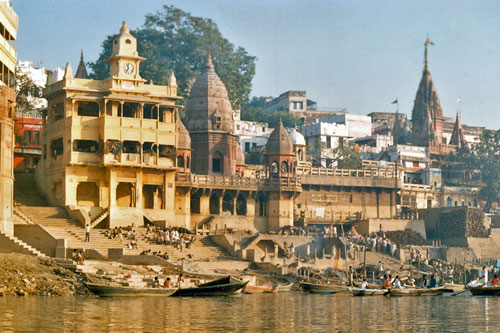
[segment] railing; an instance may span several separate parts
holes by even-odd
[[[349,177],[374,178],[386,178],[399,178],[402,170],[397,170],[397,176],[395,169],[387,169],[383,168],[377,169],[369,168],[371,169],[346,169],[330,168],[308,167],[296,167],[296,175],[317,176]]]
[[[301,183],[299,178],[268,178],[260,179],[247,177],[229,176],[207,175],[203,175],[184,173],[176,173],[176,182],[182,184],[194,184],[198,186],[211,186],[234,187],[255,187],[259,186],[288,187],[300,187]]]
[[[402,185],[402,190],[406,190],[421,191],[427,191],[431,189],[432,189],[432,187],[431,185],[413,184],[408,184],[406,183]]]

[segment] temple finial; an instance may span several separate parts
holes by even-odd
[[[208,69],[213,69],[214,67],[212,60],[211,53],[212,52],[208,51],[207,56],[206,66],[204,66]]]
[[[65,68],[64,77],[65,78],[73,78],[72,70],[71,66],[69,62],[68,61]]]
[[[428,64],[428,50],[427,46],[430,45],[436,45],[429,39],[428,34],[424,45],[425,46],[424,63],[424,71],[429,71]]]

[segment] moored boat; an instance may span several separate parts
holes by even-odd
[[[239,292],[247,285],[248,281],[241,282],[230,277],[220,279],[216,280],[194,287],[182,288],[178,289],[172,296],[180,296],[184,297],[191,296],[225,296],[235,294]]]
[[[294,283],[288,283],[290,284],[282,285],[278,285],[276,289],[277,291],[278,292],[287,292],[291,291],[292,288]]]
[[[353,296],[381,296],[386,295],[390,292],[386,289],[366,289],[360,288],[352,287],[348,289]]]
[[[315,293],[348,293],[349,291],[348,286],[337,284],[317,284],[305,282],[300,282],[301,287],[304,292]]]
[[[101,297],[167,297],[173,295],[177,290],[177,288],[139,288],[120,286],[108,285],[92,283],[84,283],[91,292]]]
[[[389,295],[394,296],[438,296],[443,294],[444,292],[444,287],[439,287],[435,288],[410,288],[402,289],[394,288],[390,289],[389,294]]]
[[[443,291],[446,293],[456,293],[464,291],[465,287],[466,286],[462,284],[446,283],[444,285]]]
[[[475,296],[500,296],[500,286],[479,286],[477,287],[470,287],[469,289],[472,295]]]
[[[274,288],[271,286],[263,286],[251,285],[247,284],[243,290],[243,293],[247,294],[266,293],[272,293]]]

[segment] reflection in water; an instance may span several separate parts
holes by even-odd
[[[293,292],[280,294],[242,295],[230,297],[202,298],[52,298],[43,297],[13,298],[8,297],[0,298],[0,331],[72,331],[83,332],[102,331],[106,332],[165,331],[191,332],[195,331],[320,331],[429,331],[496,331],[500,325],[499,298],[460,297],[352,297],[348,295],[318,295]]]

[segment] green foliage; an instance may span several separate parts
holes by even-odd
[[[362,169],[362,162],[359,156],[359,153],[355,144],[351,141],[348,141],[341,144],[334,150],[335,158],[337,162],[337,168],[346,169]]]
[[[301,119],[296,117],[285,111],[275,111],[271,113],[263,114],[263,106],[266,100],[271,97],[252,97],[251,101],[245,105],[241,113],[241,119],[243,120],[259,122],[267,122],[270,128],[275,128],[279,123],[280,118],[283,123],[284,127],[288,128],[300,125],[304,122]]]
[[[457,163],[462,169],[474,171],[479,169],[481,173],[481,179],[485,186],[480,190],[479,194],[482,199],[486,201],[485,211],[489,211],[493,203],[500,202],[500,131],[485,130],[482,135],[479,143],[471,147],[464,147],[458,150],[455,154],[450,154],[448,161]]]
[[[140,72],[141,76],[158,84],[167,85],[172,69],[177,77],[178,92],[181,97],[187,98],[191,87],[195,80],[200,74],[206,61],[206,53],[210,50],[216,71],[226,85],[233,108],[239,109],[247,103],[251,89],[251,82],[255,73],[255,63],[256,57],[250,56],[244,48],[236,47],[222,36],[214,21],[208,19],[194,16],[175,7],[165,5],[160,11],[147,15],[143,26],[130,32],[137,38],[139,54],[148,59],[141,65]],[[89,63],[92,78],[102,80],[109,77],[109,66],[105,61],[112,54],[112,42],[116,35],[110,35],[102,42],[102,50],[97,61]]]
[[[31,78],[26,74],[20,74],[18,73],[16,77],[17,84],[16,91],[16,114],[22,117],[26,113],[35,111],[34,99],[42,97],[42,91],[41,87],[37,86]]]

